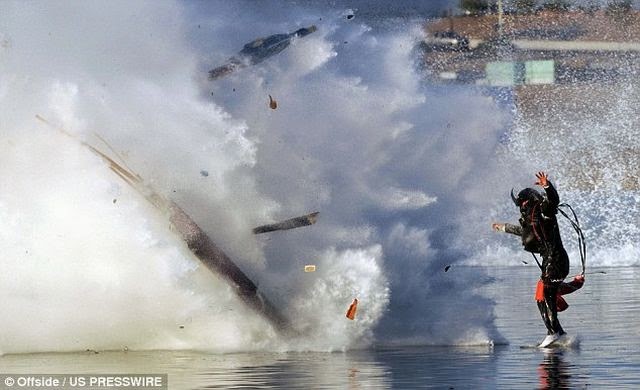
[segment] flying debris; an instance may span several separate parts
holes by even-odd
[[[281,52],[289,46],[294,38],[300,38],[310,34],[317,30],[315,24],[305,28],[301,28],[291,33],[276,34],[263,38],[259,38],[244,45],[243,49],[235,56],[229,58],[226,63],[210,71],[209,72],[209,79],[214,80],[225,76],[239,69],[262,62],[266,59]]]
[[[444,269],[445,273],[446,272],[450,269],[451,265],[447,265]]]
[[[208,171],[206,170],[201,170],[200,173],[200,175],[204,177],[208,177],[209,175]]]
[[[357,307],[358,301],[357,297],[356,299],[354,299],[347,311],[346,313],[346,317],[351,320],[354,320],[355,318]]]
[[[273,99],[271,95],[269,95],[269,107],[274,110],[277,109],[277,101]]]
[[[316,265],[305,265],[304,268],[304,272],[315,272],[316,270]]]
[[[316,223],[319,212],[314,212],[309,214],[279,222],[272,224],[265,225],[259,226],[253,229],[253,234],[258,234],[281,230],[287,230],[297,228],[299,227],[312,225]]]
[[[295,333],[290,323],[273,305],[270,301],[259,292],[257,287],[247,276],[211,239],[179,205],[158,193],[143,181],[142,177],[126,166],[124,162],[120,164],[106,154],[87,142],[78,140],[72,135],[60,128],[56,128],[60,132],[74,139],[97,155],[108,164],[109,168],[163,214],[168,216],[172,231],[177,232],[194,255],[212,272],[221,277],[232,286],[239,298],[249,307],[264,317],[280,333],[289,335]],[[105,140],[96,135],[121,161],[122,159],[109,145]],[[37,119],[50,126],[55,128],[52,124],[37,114]]]

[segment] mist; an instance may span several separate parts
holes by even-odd
[[[331,351],[391,344],[484,345],[503,341],[493,325],[493,301],[476,294],[476,288],[491,281],[482,270],[459,267],[478,253],[477,238],[490,237],[491,207],[505,195],[496,182],[520,175],[520,170],[500,171],[494,156],[510,112],[480,92],[466,89],[425,87],[416,68],[415,44],[422,36],[421,26],[413,21],[393,30],[374,29],[352,9],[291,7],[284,10],[256,9],[255,4],[220,2],[214,12],[198,12],[199,3],[158,2],[6,2],[0,20],[0,119],[3,190],[0,195],[1,289],[0,349],[2,353],[120,349],[196,349],[216,352],[313,350]],[[285,339],[242,303],[225,281],[207,271],[172,230],[165,218],[79,142],[86,142],[123,160],[155,190],[180,205],[288,317],[301,336]],[[260,36],[292,31],[314,24],[319,30],[295,41],[279,55],[215,81],[206,80],[207,71],[237,53],[244,44]],[[319,222],[310,227],[254,237],[252,227],[320,210]],[[345,311],[355,297],[360,301],[355,322],[345,319]],[[316,273],[303,273],[304,264],[316,264]],[[276,110],[269,109],[269,94],[279,102]],[[47,119],[53,127],[34,119],[37,114]]]

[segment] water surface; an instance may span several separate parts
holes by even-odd
[[[447,346],[424,346],[376,349],[341,353],[258,353],[212,354],[191,351],[93,352],[54,354],[7,355],[0,358],[0,373],[168,373],[170,388],[431,388],[445,389],[478,388],[484,389],[543,388],[637,388],[640,384],[640,340],[640,289],[635,282],[640,271],[636,268],[604,268],[591,270],[583,289],[566,297],[571,307],[560,316],[567,333],[579,337],[579,346],[561,350],[542,350],[522,347],[534,344],[544,337],[543,326],[532,298],[537,275],[535,267],[490,268],[489,272],[496,280],[482,291],[496,300],[495,312],[498,329],[508,341],[509,345],[455,347]]]

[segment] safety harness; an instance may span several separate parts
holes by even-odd
[[[586,247],[585,238],[576,213],[570,205],[566,203],[563,203],[558,205],[557,209],[571,224],[578,237],[578,243],[581,261],[582,270],[581,275],[585,276],[586,266]],[[538,221],[534,214],[535,208],[540,206],[537,205],[532,208],[530,219],[533,232],[537,239],[546,246],[548,245],[546,237],[544,233],[544,229],[541,228],[542,238],[537,231],[536,226]],[[533,252],[531,253],[538,266],[542,271],[542,266]],[[565,212],[562,208],[568,208],[571,212],[573,219]]]
[[[586,267],[586,245],[585,238],[578,219],[577,215],[573,209],[568,203],[563,203],[558,206],[558,210],[571,224],[578,237],[578,243],[581,260],[582,271],[580,275],[585,275]],[[566,212],[560,208],[565,207],[571,211],[573,218],[569,217]]]

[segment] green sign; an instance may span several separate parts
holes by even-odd
[[[488,85],[495,86],[511,86],[515,84],[515,80],[516,68],[514,62],[490,62],[486,64],[485,73],[486,71],[486,78]]]
[[[554,64],[554,60],[542,60],[538,61],[525,61],[525,84],[553,84],[555,80]]]

